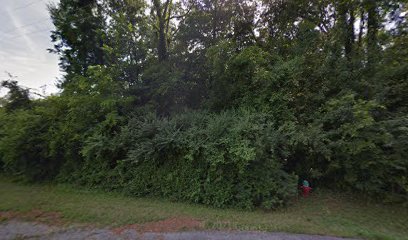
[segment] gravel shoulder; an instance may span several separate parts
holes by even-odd
[[[169,240],[185,240],[189,239],[202,240],[236,240],[251,240],[255,239],[266,240],[345,240],[344,238],[340,238],[324,236],[296,234],[278,233],[253,232],[219,231],[199,231],[177,232],[141,232],[134,229],[125,229],[119,232],[108,228],[102,229],[87,227],[73,226],[55,226],[47,225],[42,223],[28,222],[17,220],[4,221],[0,225],[0,240],[30,239],[49,239],[64,240],[93,239],[97,240],[130,239],[144,239],[148,240],[152,239]]]

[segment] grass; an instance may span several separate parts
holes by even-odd
[[[53,185],[26,185],[13,182],[1,176],[0,181],[0,211],[10,211],[27,212],[34,209],[49,212],[59,212],[65,221],[72,223],[85,223],[100,226],[118,226],[136,223],[142,223],[161,220],[173,217],[190,217],[204,221],[206,228],[211,229],[255,230],[313,234],[370,239],[408,239],[408,210],[403,207],[382,205],[356,199],[351,196],[340,195],[327,192],[316,192],[310,198],[296,200],[290,207],[274,211],[247,211],[228,209],[216,209],[199,205],[172,202],[158,199],[124,197],[118,194],[82,189],[71,186]]]

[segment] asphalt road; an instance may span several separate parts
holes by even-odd
[[[197,240],[253,240],[257,239],[264,240],[346,240],[343,238],[338,238],[334,237],[310,235],[279,233],[251,232],[232,232],[210,231],[185,232],[163,233],[146,232],[141,233],[131,229],[126,230],[119,233],[115,232],[110,229],[99,229],[95,228],[74,226],[64,227],[51,226],[39,223],[26,222],[15,220],[10,220],[0,224],[0,240],[30,239],[44,239],[67,240],[78,240],[82,239],[103,240],[130,239],[163,240],[188,240],[192,239]]]

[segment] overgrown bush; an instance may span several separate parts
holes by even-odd
[[[327,102],[316,114],[315,120],[306,126],[288,122],[280,128],[286,139],[283,144],[285,156],[288,160],[285,169],[294,171],[302,178],[310,179],[319,186],[360,192],[378,199],[384,199],[401,202],[407,200],[408,190],[408,164],[405,160],[408,152],[405,144],[407,140],[407,120],[405,116],[391,120],[380,121],[375,118],[384,108],[376,102],[359,99],[352,93],[347,93]]]
[[[137,196],[162,196],[170,199],[201,203],[218,207],[225,207],[232,206],[249,209],[257,206],[268,209],[285,205],[288,199],[296,194],[297,177],[282,170],[282,163],[275,150],[276,146],[274,141],[269,141],[268,137],[276,132],[273,125],[265,114],[255,114],[248,111],[229,111],[219,114],[214,114],[207,112],[193,112],[178,115],[172,118],[159,118],[152,114],[145,116],[133,117],[127,126],[123,128],[121,134],[108,139],[103,134],[89,138],[83,152],[89,164],[86,171],[81,170],[79,178],[86,181],[82,183],[111,188],[122,188],[126,194]],[[128,156],[120,161],[118,156],[126,152],[128,149]]]
[[[54,47],[51,51],[58,54],[63,75],[59,81],[60,95],[37,99],[11,75],[0,86],[8,89],[8,93],[0,99],[0,167],[8,174],[14,174],[31,181],[52,180],[120,191],[137,196],[151,195],[221,207],[253,208],[258,206],[269,209],[285,205],[288,199],[295,194],[297,177],[310,180],[313,187],[326,187],[353,191],[387,200],[408,201],[408,46],[408,23],[405,15],[408,5],[403,1],[216,1],[178,1],[177,5],[147,4],[143,1],[92,1],[91,6],[84,8],[83,1],[60,0],[59,4],[48,6],[56,30],[50,34]]]
[[[46,102],[37,102],[35,107],[31,110],[17,109],[12,112],[6,113],[4,112],[0,113],[0,144],[1,160],[6,173],[15,175],[20,177],[26,181],[34,181],[51,180],[57,175],[64,159],[58,157],[52,146],[54,133],[59,114],[57,105],[51,99]]]
[[[296,176],[289,174],[282,170],[282,164],[279,158],[275,155],[273,142],[267,141],[267,137],[274,128],[267,115],[250,113],[249,111],[228,111],[220,114],[213,114],[206,112],[197,112],[182,114],[170,119],[159,119],[152,115],[145,117],[132,119],[125,131],[129,131],[132,143],[128,157],[120,165],[126,192],[137,195],[158,195],[175,199],[207,204],[219,207],[234,206],[242,208],[252,208],[258,205],[268,209],[285,205],[286,201],[295,194],[297,181]]]

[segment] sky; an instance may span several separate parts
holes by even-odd
[[[47,49],[53,46],[50,39],[50,31],[54,29],[47,10],[47,3],[55,3],[60,0],[1,0],[0,17],[0,81],[9,79],[8,73],[18,77],[16,79],[20,85],[30,88],[35,92],[48,95],[59,92],[55,85],[57,78],[62,76],[58,66],[58,58],[56,54],[48,53]],[[0,95],[4,95],[7,89],[0,89]]]

